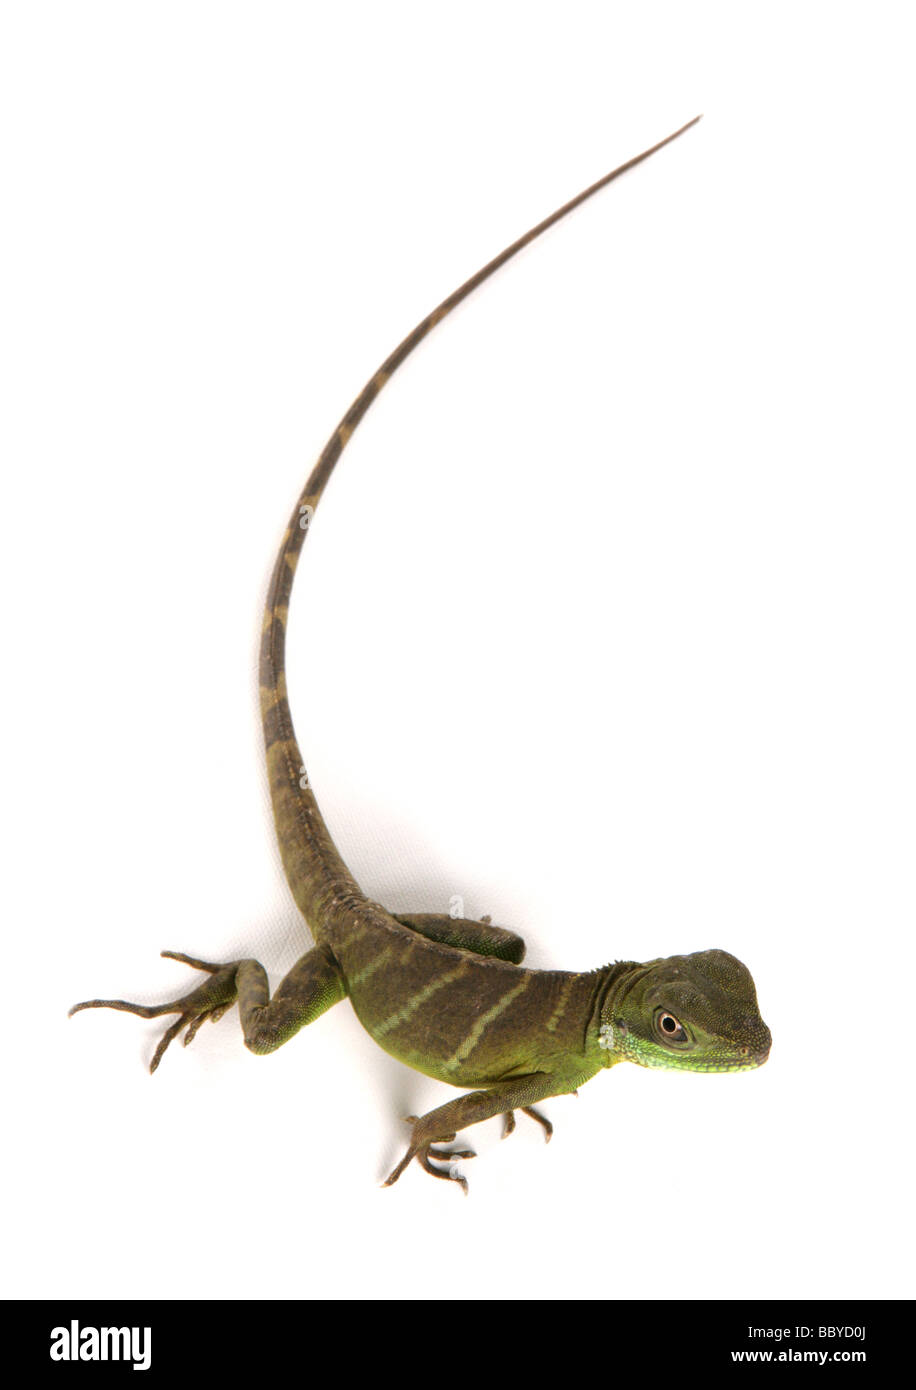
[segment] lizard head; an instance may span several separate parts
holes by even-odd
[[[635,965],[620,978],[619,987],[610,990],[601,1011],[600,1047],[615,1055],[615,1060],[629,1060],[642,1066],[697,1071],[736,1071],[760,1067],[768,1058],[772,1035],[759,1013],[753,979],[743,963],[725,951],[714,949]]]

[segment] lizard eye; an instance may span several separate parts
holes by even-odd
[[[683,1043],[689,1041],[686,1031],[676,1017],[666,1010],[660,1010],[656,1016],[656,1025],[657,1029],[666,1042]]]

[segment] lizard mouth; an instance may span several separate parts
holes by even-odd
[[[772,1037],[770,1031],[764,1023],[761,1028],[763,1036],[759,1041],[758,1046],[753,1050],[752,1055],[757,1066],[763,1065],[767,1060],[770,1053],[772,1042]]]

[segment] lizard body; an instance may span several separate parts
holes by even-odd
[[[467,1183],[437,1161],[472,1156],[469,1150],[442,1150],[461,1127],[504,1114],[507,1134],[514,1128],[514,1111],[521,1108],[552,1134],[550,1123],[533,1106],[548,1096],[572,1092],[599,1071],[626,1059],[644,1066],[703,1071],[750,1069],[765,1062],[771,1037],[758,1012],[754,984],[746,966],[724,951],[713,950],[642,963],[626,960],[586,973],[526,969],[522,938],[490,923],[426,914],[397,916],[366,897],[338,853],[309,784],[290,715],[285,676],[286,621],[297,561],[316,508],[341,452],[375,397],[417,344],[464,298],[527,244],[603,187],[693,126],[698,118],[601,179],[522,236],[441,303],[405,338],[368,382],[326,444],[298,500],[279,549],[266,604],[260,656],[261,707],[271,799],[286,878],[317,943],[287,974],[271,999],[265,969],[254,959],[215,964],[164,952],[208,974],[208,980],[178,1000],[152,1007],[118,1000],[85,1000],[70,1012],[105,1006],[145,1016],[179,1015],[160,1040],[150,1066],[154,1072],[168,1044],[186,1027],[186,1045],[206,1018],[217,1019],[237,1000],[245,1044],[256,1053],[269,1053],[346,996],[364,1028],[391,1055],[424,1074],[471,1091],[419,1118],[415,1117],[408,1151],[386,1181],[392,1184],[415,1157],[431,1175]]]

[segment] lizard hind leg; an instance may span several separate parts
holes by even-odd
[[[306,953],[287,974],[271,1000],[266,972],[258,960],[245,959],[223,964],[205,962],[177,952],[166,951],[161,954],[207,973],[211,977],[187,994],[171,1002],[149,1006],[122,1000],[87,1000],[72,1007],[70,1016],[87,1008],[110,1008],[149,1018],[178,1013],[178,1019],[163,1033],[150,1064],[150,1072],[155,1072],[167,1047],[186,1026],[184,1045],[190,1043],[207,1017],[216,1022],[237,1000],[245,1045],[258,1056],[271,1052],[345,996],[346,990],[336,961],[327,947],[319,946]]]

